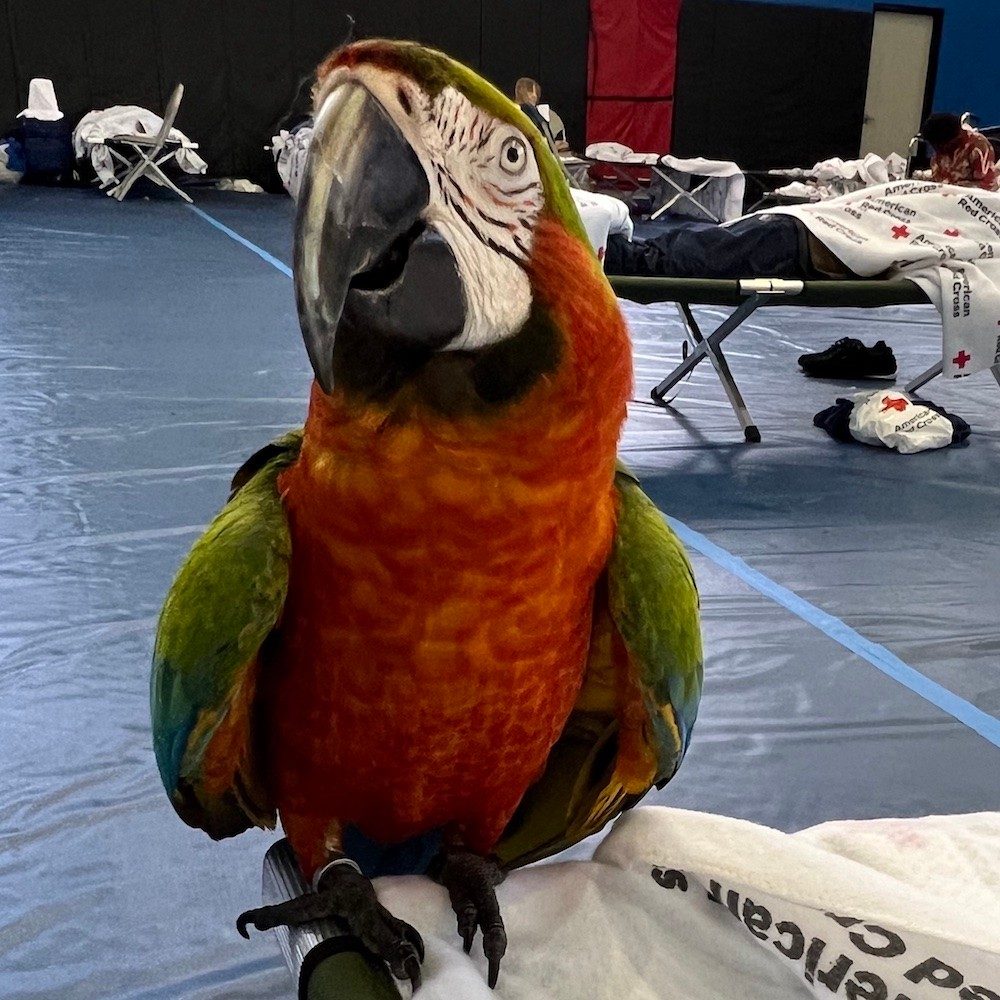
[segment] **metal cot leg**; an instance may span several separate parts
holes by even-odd
[[[662,403],[665,394],[692,371],[706,357],[710,359],[742,428],[746,442],[759,443],[762,437],[744,401],[721,348],[722,342],[744,322],[763,302],[762,295],[756,294],[746,299],[722,324],[706,338],[701,332],[688,303],[681,303],[681,308],[695,343],[692,353],[652,390],[651,397],[655,403]]]
[[[904,391],[908,393],[915,393],[921,388],[943,372],[943,361],[939,361],[905,385]]]

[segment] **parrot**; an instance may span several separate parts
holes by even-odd
[[[674,775],[689,746],[704,680],[699,598],[691,564],[679,539],[616,454],[632,386],[631,346],[623,314],[585,233],[558,160],[524,112],[480,76],[443,53],[409,41],[370,39],[339,47],[318,67],[314,89],[315,125],[295,221],[293,278],[302,335],[313,373],[305,425],[268,444],[237,470],[229,499],[186,557],[168,592],[157,626],[151,678],[152,744],[163,785],[179,818],[217,840],[280,822],[309,889],[303,896],[241,914],[239,933],[330,918],[382,961],[396,980],[420,987],[424,946],[419,932],[379,903],[371,878],[408,871],[428,875],[446,889],[466,953],[481,931],[489,986],[495,987],[508,939],[495,890],[511,870],[557,853],[596,832]]]

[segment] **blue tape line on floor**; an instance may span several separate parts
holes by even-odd
[[[218,229],[235,241],[259,256],[289,278],[292,278],[292,270],[280,260],[225,225],[204,211],[193,205],[187,205],[188,208],[211,225]]]
[[[973,730],[1000,749],[1000,720],[986,713],[905,663],[886,648],[864,637],[841,620],[817,607],[748,565],[745,561],[712,542],[708,538],[669,515],[667,520],[687,546],[701,553],[760,593],[813,626],[893,679]]]
[[[748,565],[744,560],[712,542],[708,538],[669,515],[668,521],[685,544],[705,556],[764,596],[778,604],[860,657],[883,673],[976,732],[1000,749],[1000,720],[986,713],[905,663],[884,647],[866,638],[839,619],[822,610]],[[287,276],[292,278],[292,271],[287,265],[197,207],[188,205],[191,210],[238,243],[255,253]]]

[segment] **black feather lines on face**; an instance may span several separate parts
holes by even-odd
[[[524,242],[516,232],[512,232],[507,223],[487,213],[476,202],[475,198],[468,197],[444,163],[439,162],[434,165],[438,189],[443,199],[478,241],[493,251],[508,258],[520,268],[526,270],[526,260],[529,254]],[[432,124],[445,140],[445,147],[450,155],[469,158],[474,172],[485,169],[494,157],[486,149],[496,129],[492,122],[480,116],[471,129],[467,124],[463,124],[456,140],[457,123],[455,119],[460,109],[459,105],[452,104],[449,117],[440,108]],[[510,239],[521,252],[520,256],[484,230],[477,218],[489,228],[498,231],[497,235],[510,233]],[[530,230],[530,225],[526,215],[518,213],[515,224],[519,229]],[[533,182],[509,194],[523,194],[539,185]],[[513,204],[509,208],[517,210]]]

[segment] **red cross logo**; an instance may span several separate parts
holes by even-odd
[[[906,225],[892,227],[893,239],[905,238],[910,235],[909,231]]]
[[[956,237],[960,236],[960,231],[956,228],[952,228],[944,230],[944,235],[952,237]]]
[[[968,355],[963,349],[959,351],[957,356],[952,359],[953,363],[957,365],[961,371],[972,359],[970,355]]]
[[[907,408],[908,404],[906,400],[902,398],[894,398],[887,396],[882,399],[883,407],[880,412],[886,412],[891,409],[901,412]]]

